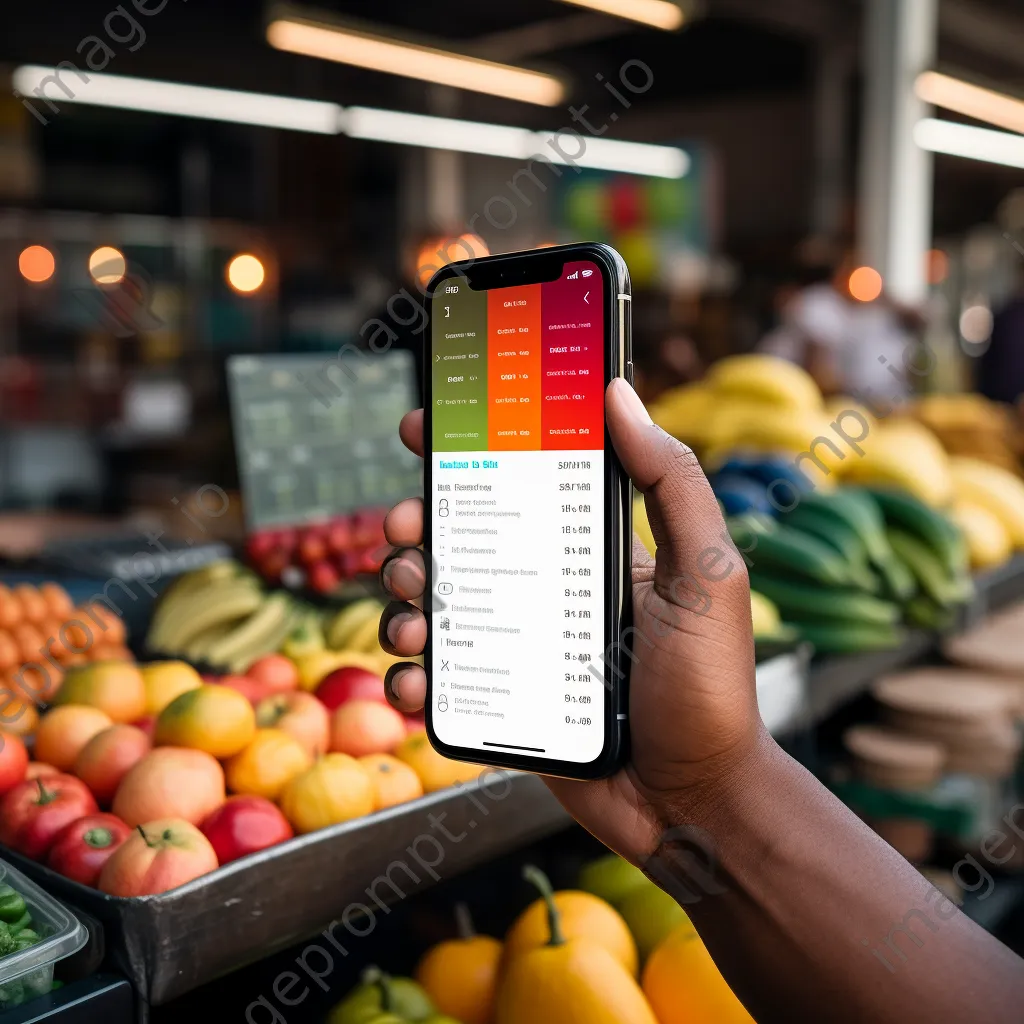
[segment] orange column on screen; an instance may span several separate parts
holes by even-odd
[[[541,444],[541,284],[488,291],[488,342],[488,446],[490,450],[540,450]]]

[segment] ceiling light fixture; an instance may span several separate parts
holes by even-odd
[[[270,45],[279,50],[429,82],[547,106],[558,105],[565,97],[565,89],[559,80],[551,75],[355,29],[298,16],[289,12],[283,12],[272,19],[265,35]]]
[[[344,134],[360,139],[525,160],[532,160],[653,177],[682,178],[690,171],[691,157],[679,147],[593,137],[567,129],[554,132],[366,107],[343,107],[332,103],[91,73],[88,81],[69,97],[57,90],[54,102],[83,104],[327,134]],[[21,66],[14,73],[15,86],[27,97],[47,78],[52,84],[53,69],[39,66]]]
[[[35,103],[44,114],[67,103],[83,104],[326,134],[337,134],[340,107],[332,103],[147,79],[86,72],[86,80],[82,81],[65,71],[61,79],[53,67],[26,65],[17,68],[12,77],[13,85],[28,101],[35,95]]]
[[[689,155],[677,147],[591,137],[555,132],[536,132],[529,129],[362,107],[350,107],[345,110],[343,122],[345,132],[353,138],[496,156],[519,160],[541,160],[560,165],[569,165],[663,178],[683,178],[692,165]]]
[[[923,119],[916,124],[913,137],[918,146],[928,151],[1024,169],[1024,136],[952,122],[935,119]]]
[[[589,9],[624,19],[639,22],[652,27],[669,31],[681,29],[686,20],[686,13],[679,5],[668,0],[562,0],[562,2]]]
[[[915,94],[924,102],[1016,132],[1024,133],[1024,100],[970,83],[938,72],[928,71],[918,76],[915,83]]]

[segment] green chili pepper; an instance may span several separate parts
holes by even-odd
[[[32,921],[30,912],[26,909],[25,913],[15,921],[10,923],[4,922],[10,933],[15,936],[23,930],[31,926]]]
[[[27,910],[24,899],[18,892],[8,885],[2,884],[0,888],[0,920],[7,922],[17,921]]]

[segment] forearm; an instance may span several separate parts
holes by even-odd
[[[760,1024],[772,1021],[997,1021],[1017,1020],[1024,1007],[1024,962],[972,922],[767,736],[757,752],[710,795],[673,808],[666,823],[670,840],[646,865],[647,873],[681,901],[727,981]],[[689,835],[689,855],[682,853],[677,839]],[[705,852],[694,857],[694,844]]]

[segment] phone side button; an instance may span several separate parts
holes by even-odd
[[[626,380],[632,388],[634,385],[634,370],[633,363],[631,360],[626,362],[625,371],[624,375]]]
[[[627,714],[623,713],[619,713],[615,716],[617,721],[624,721],[628,718]]]

